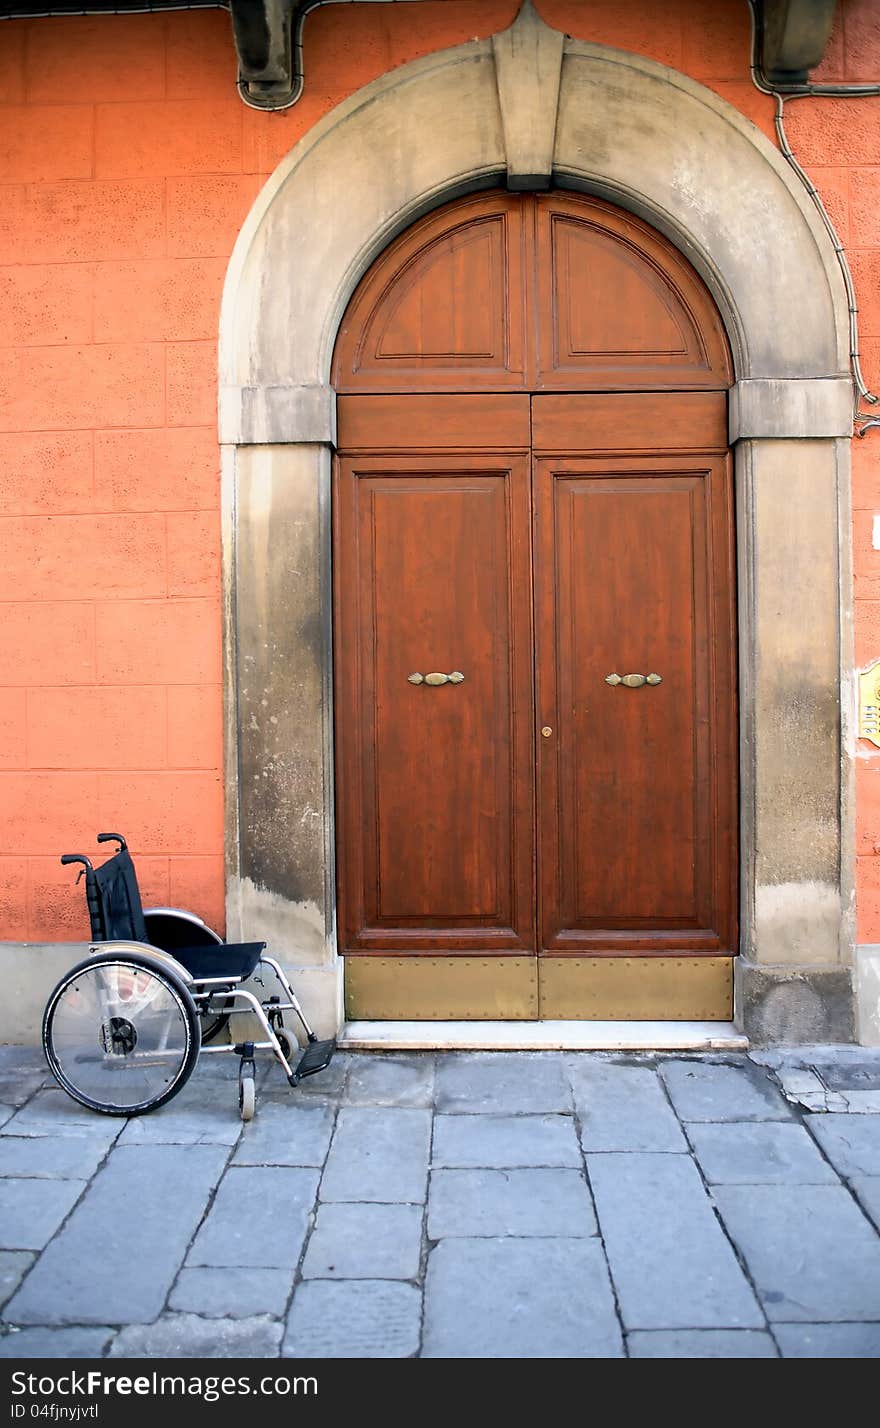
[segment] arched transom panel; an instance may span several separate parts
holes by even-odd
[[[597,199],[571,193],[513,194],[500,192],[459,201],[420,221],[394,242],[357,288],[341,326],[333,368],[337,391],[374,391],[499,389],[722,388],[731,384],[731,367],[726,338],[714,303],[694,269],[670,243],[644,222]]]

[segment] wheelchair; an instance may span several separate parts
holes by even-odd
[[[92,941],[88,956],[65,974],[50,995],[43,1017],[42,1045],[54,1078],[74,1100],[97,1112],[113,1116],[135,1116],[157,1109],[181,1091],[201,1054],[234,1054],[239,1059],[239,1108],[242,1120],[251,1121],[255,1111],[255,1052],[272,1051],[291,1086],[327,1068],[336,1048],[335,1039],[317,1040],[279,963],[265,953],[266,942],[228,944],[196,915],[174,907],[143,909],[134,866],[124,838],[117,833],[100,833],[98,843],[116,842],[118,851],[97,867],[83,854],[64,854],[61,864],[82,864],[77,881],[84,875]],[[251,1012],[261,1027],[262,1040],[216,1044],[235,1012]],[[293,1011],[307,1039],[296,1068],[290,1064],[299,1042],[284,1029],[284,1013]],[[281,992],[261,1001],[241,984],[251,977],[262,985],[264,974],[273,978]]]

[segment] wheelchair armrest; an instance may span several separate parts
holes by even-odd
[[[171,915],[180,917],[190,922],[203,926],[207,926],[203,919],[196,914],[190,911],[174,907],[166,906],[156,906],[152,907],[143,907],[144,916],[157,915]]]

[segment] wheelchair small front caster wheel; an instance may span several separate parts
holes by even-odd
[[[246,1123],[254,1118],[256,1101],[255,1088],[254,1066],[252,1062],[241,1067],[239,1077],[239,1105],[241,1120]]]
[[[248,1122],[253,1119],[255,1112],[255,1082],[253,1076],[248,1076],[240,1079],[239,1086],[239,1103],[241,1121]]]
[[[275,1028],[275,1035],[285,1059],[290,1062],[293,1050],[293,1046],[290,1038],[286,1032],[280,1028]]]

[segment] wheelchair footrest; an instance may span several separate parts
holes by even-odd
[[[308,1076],[313,1075],[327,1068],[336,1049],[336,1042],[335,1037],[327,1040],[309,1042],[291,1078],[291,1082],[294,1086],[301,1080]]]

